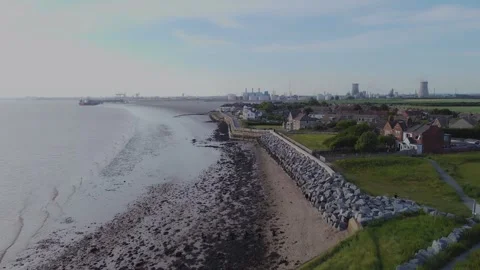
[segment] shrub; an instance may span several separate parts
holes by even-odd
[[[362,123],[360,124],[359,124],[349,127],[341,133],[338,135],[345,135],[360,136],[364,133],[372,130],[372,128],[366,123]]]
[[[358,123],[354,120],[342,120],[338,122],[337,122],[335,127],[336,129],[342,131],[340,130],[345,130],[350,127],[353,126],[354,126]]]
[[[378,143],[382,145],[382,146],[386,146],[390,148],[393,148],[395,145],[395,141],[396,141],[395,137],[391,135],[387,135],[387,136],[380,135],[379,137],[378,135]]]
[[[371,131],[370,131],[363,133],[358,139],[355,144],[355,150],[362,152],[371,152],[375,151],[378,143],[377,137],[375,133]]]
[[[390,108],[389,107],[387,104],[381,104],[379,108],[381,111],[389,111]]]
[[[329,123],[328,122],[326,126],[328,127],[326,128],[335,128],[337,123],[335,122],[330,122]]]
[[[339,135],[335,136],[329,144],[327,144],[327,141],[323,142],[329,146],[329,148],[332,149],[332,150],[342,148],[351,148],[355,147],[356,141],[357,143],[358,137],[356,136],[351,135],[341,136],[337,136]]]
[[[265,111],[265,112],[269,113],[273,112],[276,108],[276,106],[271,102],[262,102],[262,103],[258,105],[258,109],[261,110]]]
[[[320,102],[314,98],[313,97],[308,100],[307,104],[311,106],[319,106],[320,104]]]

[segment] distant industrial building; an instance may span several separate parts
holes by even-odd
[[[261,94],[263,95],[259,95],[258,98],[259,101],[269,101],[270,99],[270,95],[266,94]]]
[[[254,92],[254,88],[252,88],[251,92],[247,92],[247,88],[245,88],[245,92],[242,95],[242,99],[245,101],[267,101],[271,100],[271,97],[268,91],[265,91],[262,93],[260,88],[259,87],[257,92]]]
[[[318,94],[317,97],[317,101],[324,101],[325,100],[325,96],[322,94]]]
[[[359,84],[357,83],[353,83],[352,86],[352,90],[351,92],[352,96],[358,95],[360,91],[359,88]]]
[[[420,84],[420,89],[418,91],[417,96],[420,98],[428,97],[429,95],[428,85],[428,81],[422,81]]]
[[[274,101],[279,101],[280,100],[280,96],[275,94],[272,94],[271,96],[271,100]]]
[[[237,98],[238,97],[234,94],[228,94],[227,96],[227,100],[230,101],[235,101]]]

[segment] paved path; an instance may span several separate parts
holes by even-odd
[[[469,250],[457,257],[452,261],[448,264],[441,269],[443,270],[453,270],[455,265],[460,262],[465,260],[469,254],[476,250],[480,249],[480,243],[478,243],[478,244],[474,246]]]
[[[238,119],[236,117],[229,113],[222,113],[228,116],[233,120],[234,128],[239,128],[241,127],[239,121],[238,123]]]
[[[436,170],[440,176],[442,180],[454,188],[454,189],[461,198],[466,206],[473,212],[473,206],[474,200],[464,193],[464,192],[460,185],[447,173],[440,167],[438,163],[433,160],[429,160],[432,165]],[[448,264],[441,269],[444,270],[449,270],[453,269],[456,264],[466,259],[467,256],[472,252],[480,248],[480,242],[474,246],[469,250],[460,255]],[[476,213],[480,212],[480,206],[477,202],[476,207]]]
[[[465,194],[463,190],[459,184],[447,173],[440,167],[438,163],[433,160],[429,160],[429,161],[439,174],[442,180],[444,181],[452,187],[454,188],[454,189],[461,198],[465,205],[472,211],[473,211],[473,206],[474,200]],[[480,212],[480,206],[477,202],[476,207],[476,213]]]

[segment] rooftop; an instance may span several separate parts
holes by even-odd
[[[428,130],[431,126],[430,125],[422,124],[417,124],[407,129],[406,132],[418,134],[421,134]]]

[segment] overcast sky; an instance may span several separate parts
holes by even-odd
[[[476,0],[467,1],[373,0],[170,0],[80,0],[1,0],[0,7],[0,96],[102,96],[122,92],[161,96],[182,95],[206,95],[240,93],[246,88],[260,88],[281,93],[288,91],[289,81],[293,91],[302,94],[313,94],[327,92],[343,94],[350,90],[352,81],[360,83],[361,90],[387,93],[388,89],[394,88],[401,92],[414,92],[421,80],[428,80],[431,91],[442,92],[480,92],[480,3]]]

